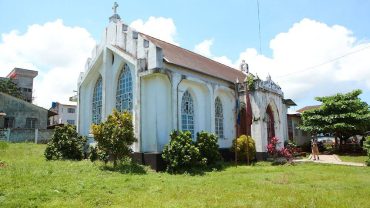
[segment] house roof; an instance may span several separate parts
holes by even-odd
[[[298,110],[297,111],[297,112],[302,113],[305,111],[319,108],[321,105],[313,105],[311,106],[306,106]]]
[[[179,66],[199,72],[205,74],[225,80],[230,82],[235,83],[236,79],[241,81],[245,79],[246,75],[242,72],[238,70],[220,63],[188,50],[155,38],[145,34],[140,33],[143,37],[150,41],[154,44],[161,48],[162,48],[165,62]]]

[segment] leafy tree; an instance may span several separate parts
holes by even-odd
[[[2,92],[18,98],[22,98],[22,96],[21,92],[18,88],[16,84],[10,79],[0,79],[0,92]]]
[[[334,135],[341,140],[341,143],[350,136],[358,134],[363,135],[370,126],[370,114],[369,105],[358,97],[363,92],[360,90],[356,90],[345,94],[338,93],[337,95],[314,98],[318,101],[322,102],[322,104],[319,108],[305,111],[302,115],[302,124],[299,128],[313,134],[322,133],[329,133]]]
[[[92,125],[92,131],[94,136],[94,140],[98,143],[97,144],[98,149],[108,155],[109,159],[113,161],[114,168],[117,166],[117,161],[121,160],[125,157],[129,156],[132,151],[130,146],[136,141],[134,134],[132,119],[132,115],[128,112],[121,113],[115,110],[114,109],[113,114],[109,115],[106,121],[101,123],[97,125]]]
[[[83,159],[84,154],[84,147],[86,143],[86,138],[78,135],[76,131],[76,126],[67,124],[61,127],[56,127],[55,131],[45,150],[44,154],[47,160],[55,160],[64,159],[79,160]]]

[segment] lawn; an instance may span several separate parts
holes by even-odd
[[[308,163],[291,166],[272,166],[267,163],[259,163],[253,166],[228,167],[221,171],[209,172],[202,175],[173,175],[148,171],[143,174],[125,174],[104,170],[101,163],[92,163],[88,161],[45,161],[42,154],[46,145],[26,144],[10,144],[6,151],[0,151],[0,161],[5,161],[5,166],[0,167],[0,207],[126,207],[362,207],[370,207],[370,167],[361,167],[339,166]]]
[[[355,155],[338,155],[339,158],[344,162],[350,162],[365,163],[365,162],[368,158],[367,156]]]

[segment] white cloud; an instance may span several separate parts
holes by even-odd
[[[194,52],[198,53],[199,54],[207,57],[211,57],[212,55],[210,49],[213,44],[214,39],[207,39],[198,44],[194,47]]]
[[[234,63],[233,65],[231,58],[230,60],[227,56],[214,56],[211,51],[211,48],[214,43],[214,39],[207,39],[203,41],[195,46],[193,50],[194,52],[209,58],[214,60],[225,65],[229,66],[234,67]]]
[[[268,74],[282,87],[286,97],[292,98],[298,102],[307,99],[312,99],[317,96],[323,96],[339,92],[346,92],[357,88],[366,89],[370,89],[370,47],[370,42],[362,41],[358,41],[352,32],[348,29],[342,26],[336,25],[330,26],[320,22],[308,19],[304,19],[299,22],[294,24],[287,32],[278,34],[270,42],[270,47],[272,51],[272,58],[259,54],[255,48],[248,48],[240,54],[239,58],[232,64],[236,69],[244,58],[249,65],[249,69],[253,73],[264,79]],[[345,55],[350,54],[332,62],[326,63],[329,61]],[[224,60],[230,60],[226,56]]]
[[[84,70],[84,66],[86,59],[89,55],[95,43],[88,31],[83,28],[65,26],[62,20],[59,19],[53,22],[48,22],[42,25],[36,24],[29,26],[25,33],[21,34],[17,31],[12,31],[6,34],[2,34],[2,39],[0,46],[0,76],[4,76],[15,67],[27,68],[28,69],[37,70],[39,74],[34,81],[34,93],[35,99],[34,103],[46,108],[50,107],[52,101],[56,101],[64,103],[68,102],[68,98],[73,95],[73,90],[76,90],[77,80],[79,73]]]
[[[178,45],[180,44],[175,41],[176,33],[177,35],[175,23],[172,18],[156,17],[151,16],[148,20],[144,22],[142,19],[140,19],[133,21],[130,25],[130,27],[134,28],[140,32],[147,34],[154,37],[173,44]]]

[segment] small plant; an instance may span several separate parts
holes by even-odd
[[[249,161],[253,161],[255,158],[256,153],[255,142],[252,138],[251,136],[241,135],[240,137],[233,141],[232,151],[234,152],[237,151],[237,156],[239,161],[247,161],[247,154],[249,158]],[[236,143],[236,148],[235,146]]]
[[[197,133],[197,140],[196,145],[198,148],[200,152],[200,156],[201,158],[205,158],[207,161],[207,165],[212,165],[214,164],[221,159],[221,156],[219,152],[218,139],[216,135],[215,134],[211,134],[204,131],[202,131]]]
[[[68,124],[61,127],[56,127],[55,131],[51,139],[48,143],[46,148],[44,154],[47,160],[69,159],[74,160],[82,160],[84,156],[84,146],[86,142],[86,138],[78,135],[76,131],[76,127]]]
[[[246,79],[247,83],[247,87],[249,91],[253,91],[255,88],[255,78],[253,74],[249,74]]]
[[[207,160],[201,160],[201,155],[198,147],[196,146],[191,137],[191,133],[188,131],[184,132],[180,131],[173,131],[170,135],[170,142],[165,146],[163,150],[162,157],[167,164],[167,171],[173,173],[181,172],[186,171],[198,166],[204,166],[207,162]]]
[[[136,140],[134,133],[132,119],[131,114],[128,112],[121,113],[115,110],[114,109],[113,114],[109,115],[106,121],[101,123],[97,125],[92,125],[92,131],[94,136],[94,140],[97,142],[97,146],[100,157],[103,161],[107,162],[111,159],[113,162],[113,166],[116,167],[118,161],[123,159],[124,157],[128,157],[132,151],[131,146]]]
[[[277,146],[279,143],[279,141],[277,137],[272,137],[274,138],[271,138],[270,142],[267,146],[267,151],[269,155],[270,156],[275,159],[279,156],[279,151],[277,150]]]
[[[280,143],[278,138],[277,137],[273,137],[270,141],[270,142],[267,146],[267,151],[270,156],[276,161],[278,157],[283,157],[289,162],[291,162],[293,158],[293,154],[292,153],[294,147],[295,149],[295,145],[289,146],[282,148],[279,150],[277,149],[277,145]],[[280,161],[279,164],[282,164]]]

